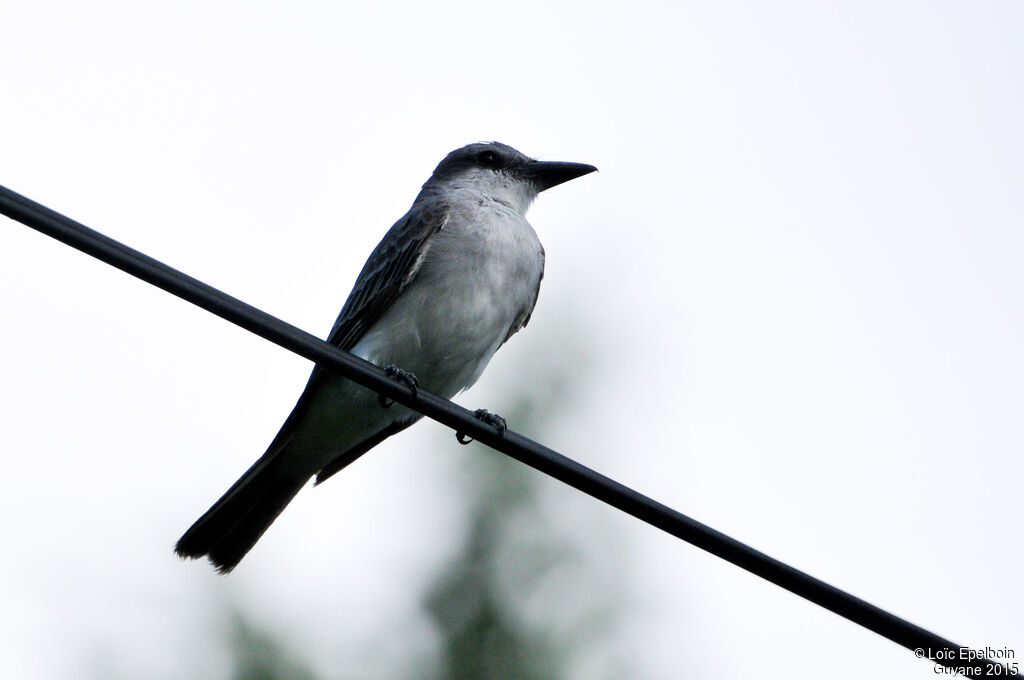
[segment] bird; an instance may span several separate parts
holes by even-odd
[[[389,230],[367,259],[326,341],[384,368],[392,378],[450,399],[475,383],[497,350],[528,323],[537,300],[545,263],[544,248],[525,215],[540,192],[598,170],[590,164],[536,160],[497,141],[468,144],[447,154],[421,188],[410,209]],[[420,420],[421,415],[316,364],[294,408],[262,456],[179,538],[174,550],[181,558],[207,558],[220,573],[232,572],[311,477],[319,485],[377,445]],[[476,415],[504,429],[504,419],[480,409]]]

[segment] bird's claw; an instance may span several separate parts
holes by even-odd
[[[503,436],[507,429],[507,421],[501,416],[495,413],[491,413],[485,409],[477,409],[474,413],[475,417],[485,423],[498,428],[499,436]],[[456,433],[456,438],[459,443],[465,445],[474,440],[460,431]]]
[[[403,370],[391,363],[384,369],[387,375],[394,380],[406,384],[411,390],[414,397],[417,394],[418,380],[413,373]],[[391,406],[394,402],[383,394],[378,394],[378,401],[382,407],[387,408]]]

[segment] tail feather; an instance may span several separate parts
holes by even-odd
[[[186,558],[208,557],[221,573],[230,572],[251,549],[309,479],[281,474],[275,452],[268,451],[202,516],[185,533],[176,544],[175,551],[179,556]]]
[[[188,529],[175,545],[175,553],[184,558],[208,557],[220,573],[230,572],[254,546],[316,470],[304,475],[295,471],[297,460],[303,458],[294,454],[286,457],[285,452],[293,443],[300,410],[309,388],[262,457],[204,514]],[[319,484],[392,435],[410,426],[421,417],[417,414],[395,422],[353,444],[320,469],[316,479]]]

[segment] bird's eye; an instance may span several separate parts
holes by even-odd
[[[477,157],[477,161],[482,166],[492,168],[499,166],[499,158],[498,154],[491,150],[486,150],[479,153]]]

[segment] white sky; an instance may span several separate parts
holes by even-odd
[[[594,163],[602,171],[543,195],[529,215],[547,248],[548,268],[535,317],[460,403],[485,407],[522,385],[520,363],[537,356],[591,357],[589,390],[546,443],[726,533],[958,642],[1024,651],[1024,535],[1019,508],[1024,450],[1024,228],[1024,5],[1017,2],[574,3],[268,4],[6,3],[0,23],[0,183],[321,336],[326,334],[364,259],[445,153],[472,140],[499,139],[539,158]],[[332,677],[382,678],[399,672],[379,658],[343,658],[338,649],[389,632],[415,636],[416,589],[445,561],[456,502],[439,491],[462,452],[435,426],[421,424],[317,491],[304,491],[238,571],[227,579],[170,554],[176,537],[262,452],[304,384],[309,363],[16,223],[0,217],[0,303],[6,323],[0,363],[2,416],[0,622],[4,676],[47,679],[94,671],[117,677],[224,678],[226,660],[213,656],[207,603],[229,600],[285,634],[316,669]],[[638,677],[929,678],[933,668],[903,649],[708,555],[583,498],[568,506],[631,557],[623,579],[636,601],[621,644]],[[416,452],[452,448],[439,466]]]

